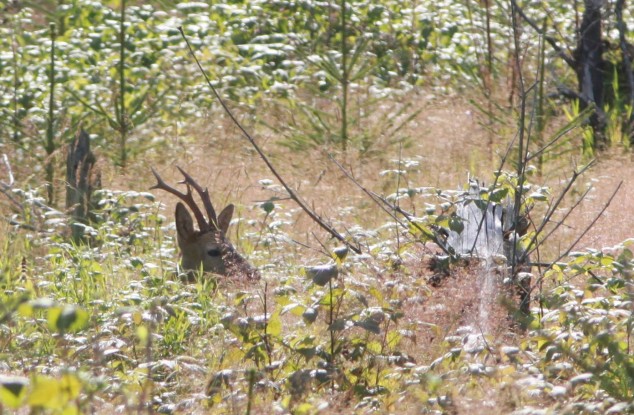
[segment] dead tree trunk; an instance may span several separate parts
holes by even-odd
[[[66,180],[66,209],[71,213],[71,232],[73,240],[77,242],[83,240],[84,232],[84,227],[80,225],[88,223],[91,206],[91,198],[93,191],[97,189],[100,185],[100,179],[99,174],[95,167],[96,158],[90,149],[90,142],[89,135],[82,129],[68,146]]]
[[[603,0],[584,0],[585,8],[579,30],[576,49],[572,55],[567,53],[566,49],[561,47],[554,38],[543,31],[534,21],[529,18],[517,4],[516,0],[511,0],[514,10],[517,10],[525,21],[550,44],[555,51],[576,73],[578,82],[577,91],[573,91],[565,87],[559,88],[559,92],[562,96],[579,100],[581,109],[593,106],[594,110],[589,120],[594,136],[593,148],[603,149],[607,146],[606,130],[606,116],[603,108],[605,96],[604,86],[606,82],[606,63],[603,58],[605,44],[602,35],[602,10]]]
[[[604,0],[584,0],[585,7],[579,33],[578,44],[575,54],[575,70],[577,75],[581,110],[589,106],[594,106],[594,110],[590,118],[590,124],[593,130],[595,148],[604,149],[607,144],[605,131],[606,125],[605,114],[603,109],[604,89],[604,72],[605,66],[603,58],[604,47],[602,36],[601,8]]]
[[[622,59],[621,66],[618,73],[620,75],[619,80],[619,84],[621,88],[626,106],[630,108],[634,108],[634,72],[632,66],[632,60],[634,57],[634,47],[627,40],[628,29],[623,16],[623,11],[625,7],[625,0],[617,0],[615,7],[616,24],[619,34],[619,47]],[[631,110],[629,116],[624,120],[623,131],[628,135],[630,144],[634,144],[634,110]]]

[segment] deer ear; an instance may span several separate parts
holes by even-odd
[[[232,217],[234,210],[234,205],[230,204],[224,208],[218,216],[218,228],[224,236],[227,233]]]
[[[180,241],[184,241],[191,237],[195,232],[193,225],[193,221],[191,216],[187,209],[183,204],[179,202],[176,206],[175,215],[175,219],[177,231],[177,235]]]

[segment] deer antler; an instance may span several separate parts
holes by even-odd
[[[185,178],[184,183],[192,187],[196,190],[200,197],[202,201],[206,211],[211,226],[217,228],[218,223],[216,214],[211,202],[207,187],[203,191],[203,189],[191,176],[178,166],[176,166]]]
[[[154,168],[151,169],[158,183],[149,189],[157,189],[166,191],[174,195],[184,202],[192,211],[198,223],[201,232],[215,229],[217,220],[212,207],[211,209],[211,215],[208,205],[211,207],[211,203],[209,197],[208,192],[203,192],[199,185],[194,182],[183,170],[178,168],[185,177],[184,183],[187,185],[187,194],[183,193],[166,184],[159,175]],[[203,214],[200,209],[196,204],[191,191],[191,186],[198,192],[202,199],[208,214],[214,218],[211,222],[207,222]]]

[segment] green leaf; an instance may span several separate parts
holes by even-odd
[[[307,324],[310,324],[317,320],[318,312],[317,308],[309,307],[305,309],[305,310],[302,314],[302,316],[304,320]]]
[[[371,318],[368,318],[361,321],[355,322],[355,326],[361,327],[365,330],[375,334],[379,334],[381,330],[379,325],[375,320]]]
[[[44,298],[40,298],[38,299],[22,303],[17,309],[18,314],[24,317],[32,317],[36,310],[41,309],[46,309],[51,307],[55,304],[52,299]]]
[[[49,326],[52,330],[56,330],[63,333],[70,331],[74,332],[82,329],[87,325],[89,314],[84,310],[76,306],[69,305],[64,307],[54,307],[48,310],[48,318]]]
[[[267,334],[268,334],[275,337],[281,336],[280,335],[282,331],[282,323],[280,318],[280,314],[278,312],[274,312],[269,318],[268,324],[267,327]]]
[[[335,257],[340,263],[344,261],[346,257],[349,252],[349,248],[347,246],[344,246],[336,248],[332,251]]]
[[[323,295],[319,302],[320,305],[329,306],[331,305],[331,297],[333,302],[336,304],[339,300],[342,295],[343,297],[344,291],[342,288],[333,288],[333,289]]]
[[[459,234],[461,234],[464,229],[464,224],[462,218],[457,215],[457,214],[454,213],[450,216],[448,224],[449,225],[449,229]]]
[[[449,217],[445,215],[438,215],[435,222],[436,225],[443,228],[449,228]]]
[[[492,191],[489,196],[489,200],[492,202],[499,203],[507,196],[509,192],[509,188],[497,188]]]
[[[144,86],[140,92],[137,91],[137,95],[131,97],[130,101],[127,105],[128,111],[128,116],[132,116],[136,114],[141,108],[151,90],[149,86]]]
[[[329,330],[336,331],[341,331],[345,329],[346,325],[346,320],[344,319],[337,319],[332,322],[333,323],[329,326]]]
[[[323,286],[327,284],[330,280],[338,276],[338,269],[336,264],[325,264],[327,265],[322,265],[310,267],[305,267],[305,272],[307,276],[312,279],[313,283],[319,286]]]
[[[56,410],[61,410],[65,405],[67,401],[64,398],[61,388],[61,384],[58,379],[56,379],[40,375],[36,375],[33,379],[33,386],[27,401],[30,406]]]
[[[632,252],[628,249],[624,249],[620,254],[618,257],[618,262],[624,265],[625,265],[632,260],[634,256]]]
[[[301,316],[302,314],[306,309],[306,308],[303,304],[293,302],[288,304],[284,306],[283,307],[280,313],[281,315],[285,314],[289,312],[294,315],[297,316]]]
[[[140,344],[144,346],[148,344],[149,334],[150,336],[149,329],[144,325],[138,325],[136,329],[136,333],[137,337],[139,340]]]
[[[333,57],[332,54],[327,54],[325,60],[321,60],[318,64],[318,66],[329,74],[332,78],[338,82],[341,82],[342,78],[342,74],[338,64]]]
[[[540,192],[534,192],[530,194],[529,197],[530,198],[537,201],[548,201],[548,196]]]
[[[473,202],[481,211],[485,211],[487,208],[489,204],[489,201],[481,199],[477,199],[479,200],[474,200]]]
[[[275,207],[275,205],[271,199],[260,204],[260,206],[264,211],[266,214],[270,214],[274,209]]]
[[[18,377],[0,376],[0,407],[4,405],[10,408],[18,408],[22,403],[25,397],[28,384],[28,380],[26,378]]]

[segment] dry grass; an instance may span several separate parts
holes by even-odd
[[[578,251],[589,247],[600,249],[613,246],[633,236],[632,228],[633,222],[632,217],[634,202],[634,165],[631,154],[621,154],[614,152],[603,155],[585,181],[593,186],[589,199],[581,203],[579,210],[571,217],[569,232],[577,234],[586,229],[598,216],[621,181],[622,186],[609,206],[596,222],[589,233],[575,246]]]
[[[403,134],[412,138],[413,145],[400,151],[397,145],[386,147],[373,158],[362,157],[355,153],[339,154],[333,149],[337,158],[369,189],[385,194],[395,191],[397,183],[392,179],[379,177],[379,171],[396,167],[395,161],[400,158],[419,160],[419,168],[408,173],[406,179],[410,186],[430,186],[453,189],[461,188],[466,182],[468,174],[489,178],[494,168],[488,157],[489,151],[483,143],[487,142],[487,132],[481,128],[471,106],[458,96],[440,98],[416,94],[408,98],[424,109]],[[149,171],[150,166],[157,168],[166,181],[173,183],[181,179],[174,166],[178,165],[193,174],[200,182],[211,190],[214,201],[220,205],[231,201],[245,208],[273,196],[269,191],[265,191],[258,182],[263,179],[275,179],[239,132],[221,113],[214,116],[187,126],[181,137],[169,137],[169,153],[150,153],[145,160],[139,160],[125,171],[111,170],[106,174],[105,186],[123,189],[146,190],[154,182]],[[256,138],[281,174],[316,210],[328,218],[352,219],[362,221],[366,227],[382,224],[386,219],[327,157],[325,151],[313,150],[302,153],[294,152],[276,144],[276,137],[264,127],[249,125],[249,117],[245,116],[247,128],[255,132]],[[298,234],[317,230],[309,220],[298,218]],[[164,195],[156,195],[171,208],[175,202]],[[341,218],[341,211],[348,207],[355,210]],[[291,207],[292,201],[282,202]],[[257,115],[264,118],[268,115]]]
[[[413,145],[401,150],[395,144],[371,158],[361,157],[354,153],[336,155],[364,186],[378,193],[389,194],[399,186],[430,186],[442,189],[456,189],[464,187],[469,176],[490,182],[509,141],[513,138],[514,131],[508,131],[508,137],[496,136],[492,149],[488,147],[489,132],[482,126],[483,122],[467,99],[457,95],[440,97],[417,92],[408,98],[423,110],[402,134],[411,138]],[[111,169],[104,176],[105,187],[145,191],[154,183],[148,168],[154,166],[168,182],[175,183],[181,179],[174,166],[178,165],[191,173],[211,191],[214,202],[219,205],[234,203],[239,206],[239,214],[249,217],[254,204],[282,194],[273,194],[258,182],[263,179],[276,180],[240,133],[223,114],[214,113],[210,118],[187,126],[179,137],[169,137],[169,153],[150,153],[124,171]],[[276,144],[277,138],[267,129],[249,122],[251,116],[244,116],[244,121],[284,178],[323,216],[342,223],[362,223],[364,227],[380,226],[387,218],[339,170],[320,149],[299,154]],[[579,180],[572,195],[564,205],[569,207],[578,195],[590,184],[594,187],[589,196],[572,215],[556,240],[549,243],[549,248],[560,253],[594,220],[619,182],[623,180],[622,187],[609,208],[596,223],[592,231],[577,244],[576,248],[611,246],[631,236],[627,225],[634,192],[632,179],[634,170],[630,155],[613,153],[602,155],[595,167]],[[581,163],[579,156],[559,160],[540,178],[533,179],[537,184],[551,186],[555,195],[577,164]],[[379,172],[396,166],[394,162],[400,158],[417,160],[420,164],[417,169],[407,172],[406,183],[379,176]],[[303,242],[313,244],[310,236],[303,239],[301,235],[321,234],[319,229],[305,214],[295,214],[297,236]],[[171,211],[175,200],[155,192]],[[280,200],[285,207],[295,207],[291,200]],[[267,118],[265,109],[257,109],[260,117]]]

